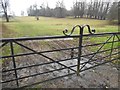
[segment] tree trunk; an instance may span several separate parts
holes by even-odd
[[[5,13],[6,22],[9,22],[9,18],[6,12]]]
[[[92,19],[92,15],[90,15],[90,19]]]
[[[105,16],[104,18],[103,16],[103,20],[106,20]]]
[[[95,16],[95,19],[97,19],[97,16]]]

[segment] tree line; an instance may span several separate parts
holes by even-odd
[[[92,19],[91,18],[103,20],[107,19],[112,21],[113,20],[117,20],[119,21],[119,25],[120,24],[120,20],[118,20],[118,19],[120,14],[119,5],[120,7],[120,2],[104,2],[104,0],[92,0],[89,2],[79,0],[80,1],[75,0],[77,1],[73,2],[73,6],[72,6],[71,10],[67,10],[63,1],[57,1],[56,3],[56,7],[54,8],[50,8],[48,4],[45,5],[45,4],[38,5],[36,4],[30,6],[27,11],[29,17],[30,16],[36,16],[38,21],[40,19],[37,17],[41,16],[52,17],[63,18],[67,16],[74,16],[76,18],[88,18]],[[6,19],[7,22],[9,22],[8,8],[9,8],[9,0],[0,0],[0,12],[4,13],[4,15],[3,15]],[[22,12],[21,15],[24,15],[24,12]]]
[[[67,10],[65,7],[65,5],[63,1],[57,1],[56,3],[56,7],[54,9],[50,8],[48,4],[46,6],[43,4],[39,6],[36,4],[30,6],[27,11],[29,17],[30,16],[39,16],[54,17],[63,18],[67,16],[74,16],[76,18],[84,18],[82,17],[91,18],[103,20],[107,19],[112,20],[118,19],[118,2],[112,2],[114,3],[109,2],[105,2],[101,0],[95,0],[93,1],[92,1],[88,3],[84,1],[79,1],[73,2],[73,6],[72,6],[71,10]]]
[[[43,2],[43,4],[39,6],[36,4],[30,6],[27,11],[29,17],[30,16],[40,16],[53,17],[64,18],[66,15],[67,10],[66,9],[64,4],[62,0],[61,2],[60,1],[56,2],[56,7],[53,9],[51,9],[48,5],[48,3],[46,7],[44,4]]]

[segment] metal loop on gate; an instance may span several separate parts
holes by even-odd
[[[84,30],[85,26],[86,27],[88,28],[88,32],[91,34],[94,34],[95,33],[95,29],[91,29],[89,25],[85,25],[81,26],[79,25],[77,25],[73,27],[70,33],[71,34],[66,34],[68,33],[68,29],[65,29],[63,32],[64,35],[67,36],[71,36],[77,27],[81,30],[79,31]]]

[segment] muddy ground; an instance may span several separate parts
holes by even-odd
[[[116,67],[113,67],[114,65],[110,63],[109,64],[105,64],[95,68],[93,68],[79,73],[81,74],[78,77],[76,74],[60,78],[61,79],[58,79],[47,82],[32,86],[30,87],[47,88],[118,88],[118,71]],[[37,51],[42,51],[60,49],[67,48],[76,47],[78,42],[75,40],[55,40],[51,41],[39,41],[19,42]],[[42,81],[53,78],[68,74],[74,73],[74,71],[66,69],[62,69],[64,70],[55,71],[50,73],[39,75],[32,77],[25,78],[18,81],[19,82],[19,86],[30,85],[30,84]],[[65,67],[54,63],[51,64],[43,65],[41,66],[31,67],[23,69],[17,70],[18,76],[18,78],[20,78],[31,75],[49,71],[52,70],[63,68]],[[26,56],[16,57],[16,64],[17,68],[33,65],[38,64],[44,63],[51,62],[50,60],[40,55],[28,55],[30,56]],[[48,53],[43,54],[55,60],[63,60],[69,58],[71,58],[71,60],[60,62],[62,64],[68,66],[66,67],[70,66],[77,65],[77,59],[72,59],[71,56],[71,50],[66,50],[68,51],[63,51]],[[14,79],[15,79],[15,76],[14,71],[9,72],[3,73],[3,81]],[[97,58],[98,60],[92,63],[89,63],[82,69],[90,67],[96,64],[96,63],[100,63],[104,61],[102,60],[101,59],[102,55],[104,55],[104,52],[103,54],[99,54],[94,57],[95,60]],[[11,60],[8,60],[6,59],[3,65],[3,70],[13,69],[13,64]],[[12,88],[16,87],[16,82],[14,81],[12,82],[4,83],[3,86],[3,88]],[[82,49],[82,51],[83,55],[91,53],[89,50],[89,48]],[[92,56],[90,56],[82,58],[82,63],[89,60],[88,59]],[[21,47],[22,52],[26,53],[27,52],[32,52],[29,50],[25,49]],[[73,58],[77,56],[78,52],[77,48],[74,52]],[[77,70],[77,67],[72,67],[73,70]]]

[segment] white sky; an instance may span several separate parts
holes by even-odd
[[[24,11],[26,15],[27,12],[27,8],[31,5],[35,4],[35,3],[40,6],[42,3],[46,4],[47,2],[50,8],[54,8],[56,3],[58,0],[10,0],[10,11],[16,12],[15,13],[15,15],[20,16],[21,15],[21,11]],[[63,0],[65,5],[68,10],[70,10],[70,9],[72,6],[74,1],[77,1],[75,0]],[[108,0],[111,1],[115,1],[113,0]],[[85,1],[89,1],[91,0],[87,0]]]

